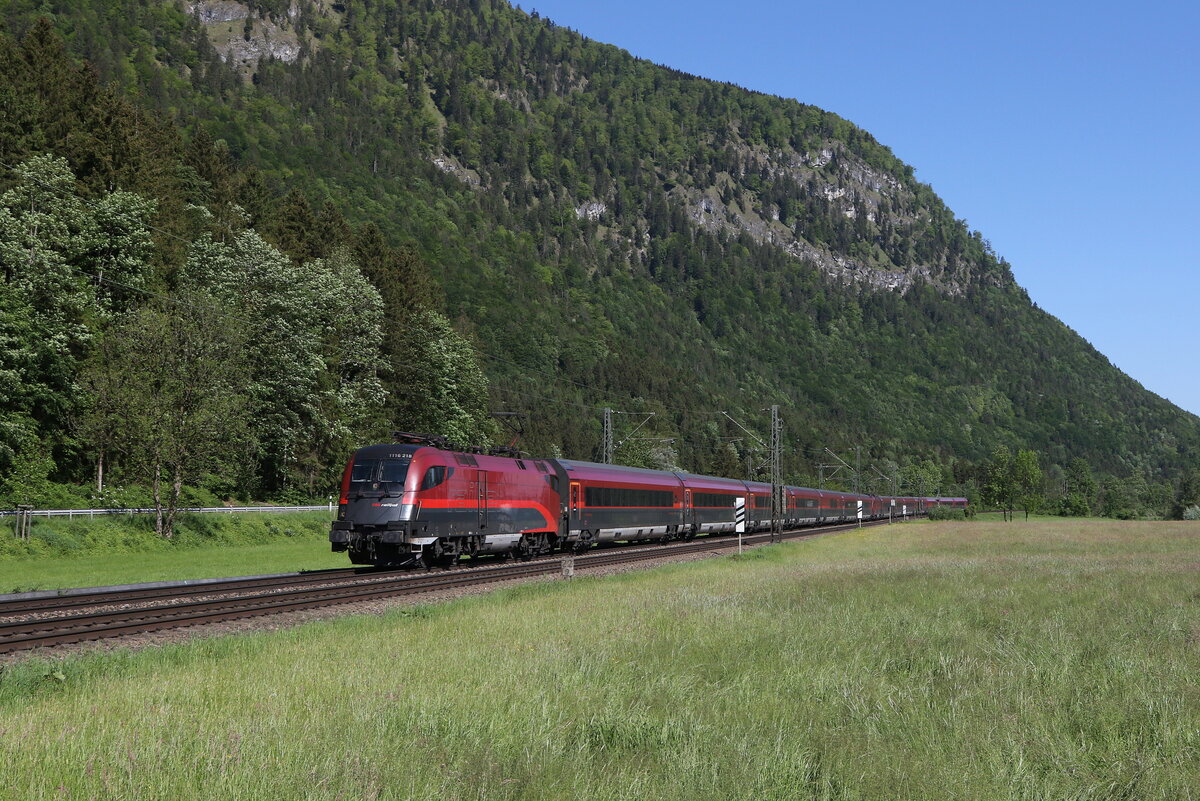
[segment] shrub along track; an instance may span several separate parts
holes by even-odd
[[[651,545],[568,557],[553,555],[531,561],[421,573],[354,568],[279,575],[209,580],[196,582],[46,593],[0,601],[0,654],[176,628],[499,582],[548,576],[565,573],[564,561],[569,559],[575,572],[710,552],[725,552],[738,547],[738,538],[725,536],[667,545]],[[795,539],[839,532],[857,527],[857,523],[784,531],[781,539]],[[772,543],[772,533],[744,534],[742,542],[748,546]],[[883,520],[862,523],[863,527],[888,523]]]

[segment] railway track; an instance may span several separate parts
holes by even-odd
[[[184,584],[107,588],[97,591],[82,590],[0,601],[0,654],[190,626],[492,583],[560,574],[565,556],[556,555],[529,561],[420,573],[353,568],[294,574],[210,580]],[[738,548],[738,539],[730,537],[706,538],[689,542],[594,552],[573,557],[573,569],[578,572],[702,552],[725,552]],[[840,532],[857,526],[852,523],[784,531],[781,539],[796,539]],[[744,545],[763,545],[773,541],[770,533],[744,535]],[[863,522],[864,528],[888,521]]]

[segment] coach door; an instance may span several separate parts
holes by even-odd
[[[481,531],[486,530],[488,522],[488,473],[484,470],[477,470],[477,491],[476,499],[477,505],[478,526]]]
[[[569,531],[578,531],[582,529],[581,496],[581,485],[577,482],[571,482],[569,486]]]
[[[466,469],[467,486],[462,505],[461,518],[464,526],[469,526],[473,507],[475,517],[473,529],[477,531],[485,531],[488,521],[488,475],[486,471],[481,469]]]
[[[683,493],[682,516],[682,524],[685,528],[690,530],[694,528],[694,508],[692,502],[692,494],[691,490],[685,488]]]

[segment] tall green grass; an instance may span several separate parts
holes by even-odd
[[[152,519],[145,516],[86,518],[55,518],[36,520],[29,542],[20,541],[0,529],[0,593],[46,589],[277,572],[349,565],[344,554],[331,554],[327,540],[330,516],[324,512],[306,513],[182,514],[175,537],[168,541],[154,534]]]
[[[945,523],[870,529],[646,573],[535,584],[446,604],[305,626],[280,633],[204,640],[146,651],[27,661],[0,674],[0,762],[7,798],[604,799],[903,799],[1196,798],[1200,780],[1200,596],[1196,588],[1200,527],[1186,524],[1069,523]]]

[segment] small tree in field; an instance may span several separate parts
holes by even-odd
[[[987,478],[983,490],[985,503],[999,505],[1004,512],[1005,520],[1011,520],[1014,507],[1020,501],[1028,516],[1030,506],[1036,504],[1043,479],[1043,475],[1036,453],[1030,450],[1019,450],[1015,456],[1003,445],[994,450],[992,459],[987,469]]]
[[[1011,465],[1012,473],[1012,481],[1019,496],[1027,519],[1031,505],[1036,506],[1038,502],[1039,490],[1043,482],[1043,472],[1040,466],[1036,452],[1029,450],[1020,450],[1012,461]]]
[[[1013,457],[1007,446],[999,446],[995,450],[987,468],[986,481],[983,488],[983,496],[985,504],[999,506],[1004,513],[1005,520],[1009,520],[1009,512],[1013,505],[1013,500],[1016,494],[1016,487],[1013,480]]]

